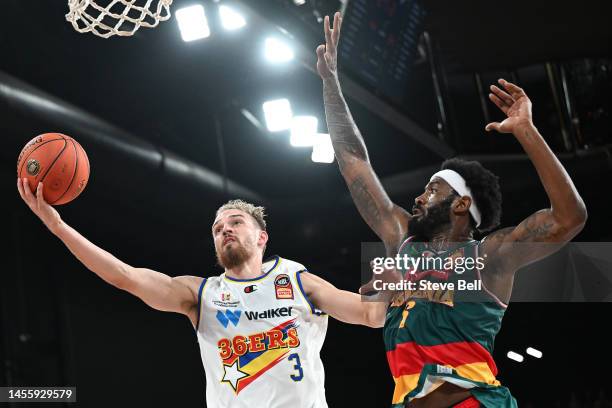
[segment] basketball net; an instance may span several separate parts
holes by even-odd
[[[75,30],[81,33],[91,32],[96,35],[104,38],[108,38],[115,35],[122,36],[131,36],[141,27],[154,28],[161,22],[170,19],[170,6],[173,0],[105,0],[109,3],[104,7],[96,3],[104,0],[68,0],[69,12],[66,16],[67,21],[71,22]]]

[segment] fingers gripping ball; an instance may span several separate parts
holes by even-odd
[[[88,181],[90,171],[88,157],[80,144],[71,137],[58,133],[47,133],[36,137],[27,143],[19,155],[17,165],[17,172],[19,179],[27,178],[30,189],[35,194],[38,183],[43,182],[43,196],[46,202],[53,205],[65,204],[75,199],[84,189]]]

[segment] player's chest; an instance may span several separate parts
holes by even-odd
[[[271,328],[301,319],[306,313],[303,301],[299,298],[300,294],[292,281],[281,276],[281,279],[267,279],[263,282],[218,282],[207,290],[203,311],[207,316],[208,320],[214,320],[216,330],[221,332],[252,327]]]

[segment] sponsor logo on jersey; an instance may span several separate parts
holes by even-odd
[[[440,374],[449,374],[447,375],[453,374],[453,369],[454,368],[440,365],[437,365],[437,373]]]
[[[299,347],[300,341],[297,330],[296,319],[292,319],[264,332],[247,335],[237,335],[232,338],[223,338],[218,341],[219,354],[223,365],[223,375],[221,382],[228,384],[233,390],[237,394],[264,373],[287,357],[292,349]]]
[[[217,311],[216,317],[220,324],[225,328],[227,328],[230,322],[237,327],[240,319],[241,314],[241,310],[235,310],[226,309],[226,312]]]
[[[244,314],[249,321],[258,320],[279,318],[282,317],[291,317],[293,307],[282,307],[280,308],[276,308],[263,311],[244,311]],[[227,328],[230,322],[237,327],[243,312],[242,310],[234,310],[226,309],[225,312],[221,311],[217,311],[216,318],[224,328]]]
[[[245,286],[244,291],[246,293],[251,293],[257,290],[257,286],[255,285],[250,285],[246,287]]]
[[[226,308],[231,307],[238,307],[241,301],[237,300],[232,300],[232,296],[230,292],[221,292],[220,295],[220,300],[213,300],[212,303],[217,306]]]
[[[245,314],[248,320],[252,320],[269,319],[280,317],[287,317],[291,316],[292,311],[292,307],[280,307],[282,308],[269,309],[265,311],[260,312],[256,312],[245,311]]]
[[[294,299],[292,284],[290,279],[288,275],[284,274],[279,274],[275,279],[275,290],[277,299]]]
[[[239,306],[240,305],[240,301],[225,302],[214,300],[213,299],[212,303],[217,306],[227,308],[234,308]]]

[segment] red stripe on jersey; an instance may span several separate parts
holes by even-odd
[[[402,375],[415,374],[420,373],[425,364],[435,364],[448,365],[455,367],[466,364],[481,362],[485,362],[488,366],[494,376],[496,376],[498,371],[495,363],[491,355],[483,346],[476,342],[459,342],[430,346],[423,346],[419,345],[414,342],[406,342],[396,345],[395,350],[387,351],[387,357],[393,377],[398,377]]]

